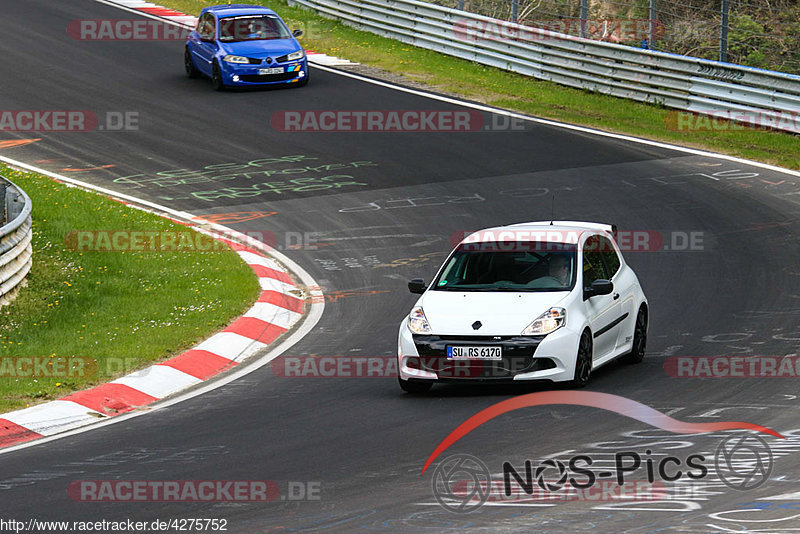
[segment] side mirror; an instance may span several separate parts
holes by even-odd
[[[603,279],[598,279],[593,282],[590,288],[584,289],[584,301],[594,296],[605,295],[610,294],[613,290],[613,284],[611,281]]]
[[[295,37],[299,37],[303,35],[303,30],[299,29],[297,29],[292,31],[292,35]]]
[[[418,278],[416,279],[412,279],[408,284],[408,288],[411,293],[418,294],[423,294],[427,288],[426,282],[422,279]]]

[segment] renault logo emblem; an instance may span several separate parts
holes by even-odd
[[[477,330],[481,328],[482,327],[482,323],[480,321],[476,321],[471,325],[474,330]]]

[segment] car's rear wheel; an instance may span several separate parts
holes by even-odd
[[[593,345],[591,336],[589,331],[584,331],[580,339],[579,343],[573,380],[571,381],[570,385],[575,388],[584,388],[588,383],[591,376],[593,360]]]
[[[398,378],[399,384],[401,388],[404,391],[411,394],[422,394],[427,392],[432,388],[432,383],[428,381],[413,381],[405,380],[399,377]]]
[[[633,364],[643,362],[646,349],[647,337],[647,310],[643,305],[638,312],[635,324],[632,347],[631,351],[624,358],[624,362]]]
[[[221,91],[225,89],[225,86],[223,81],[221,69],[216,61],[215,61],[213,65],[211,78],[212,86],[216,91]]]
[[[185,68],[187,75],[191,78],[195,78],[199,77],[200,73],[196,68],[193,61],[190,50],[186,46],[185,53],[185,59],[184,57],[185,64]]]

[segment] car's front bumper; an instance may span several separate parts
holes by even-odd
[[[303,81],[308,75],[308,69],[307,58],[281,63],[263,64],[236,64],[222,61],[223,81],[225,85],[236,86],[248,86],[296,83]],[[260,74],[260,70],[268,68],[282,68],[284,72],[275,74]]]
[[[398,371],[403,380],[432,380],[444,382],[512,382],[532,380],[565,381],[573,379],[577,349],[577,335],[565,327],[545,336],[417,335],[410,333],[404,320],[400,327],[398,343]],[[501,360],[449,360],[446,356],[447,345],[489,346],[500,345],[503,349]]]

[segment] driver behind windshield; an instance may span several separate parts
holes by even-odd
[[[550,257],[548,270],[549,276],[555,278],[563,286],[568,286],[571,280],[570,261],[565,255],[555,254]]]

